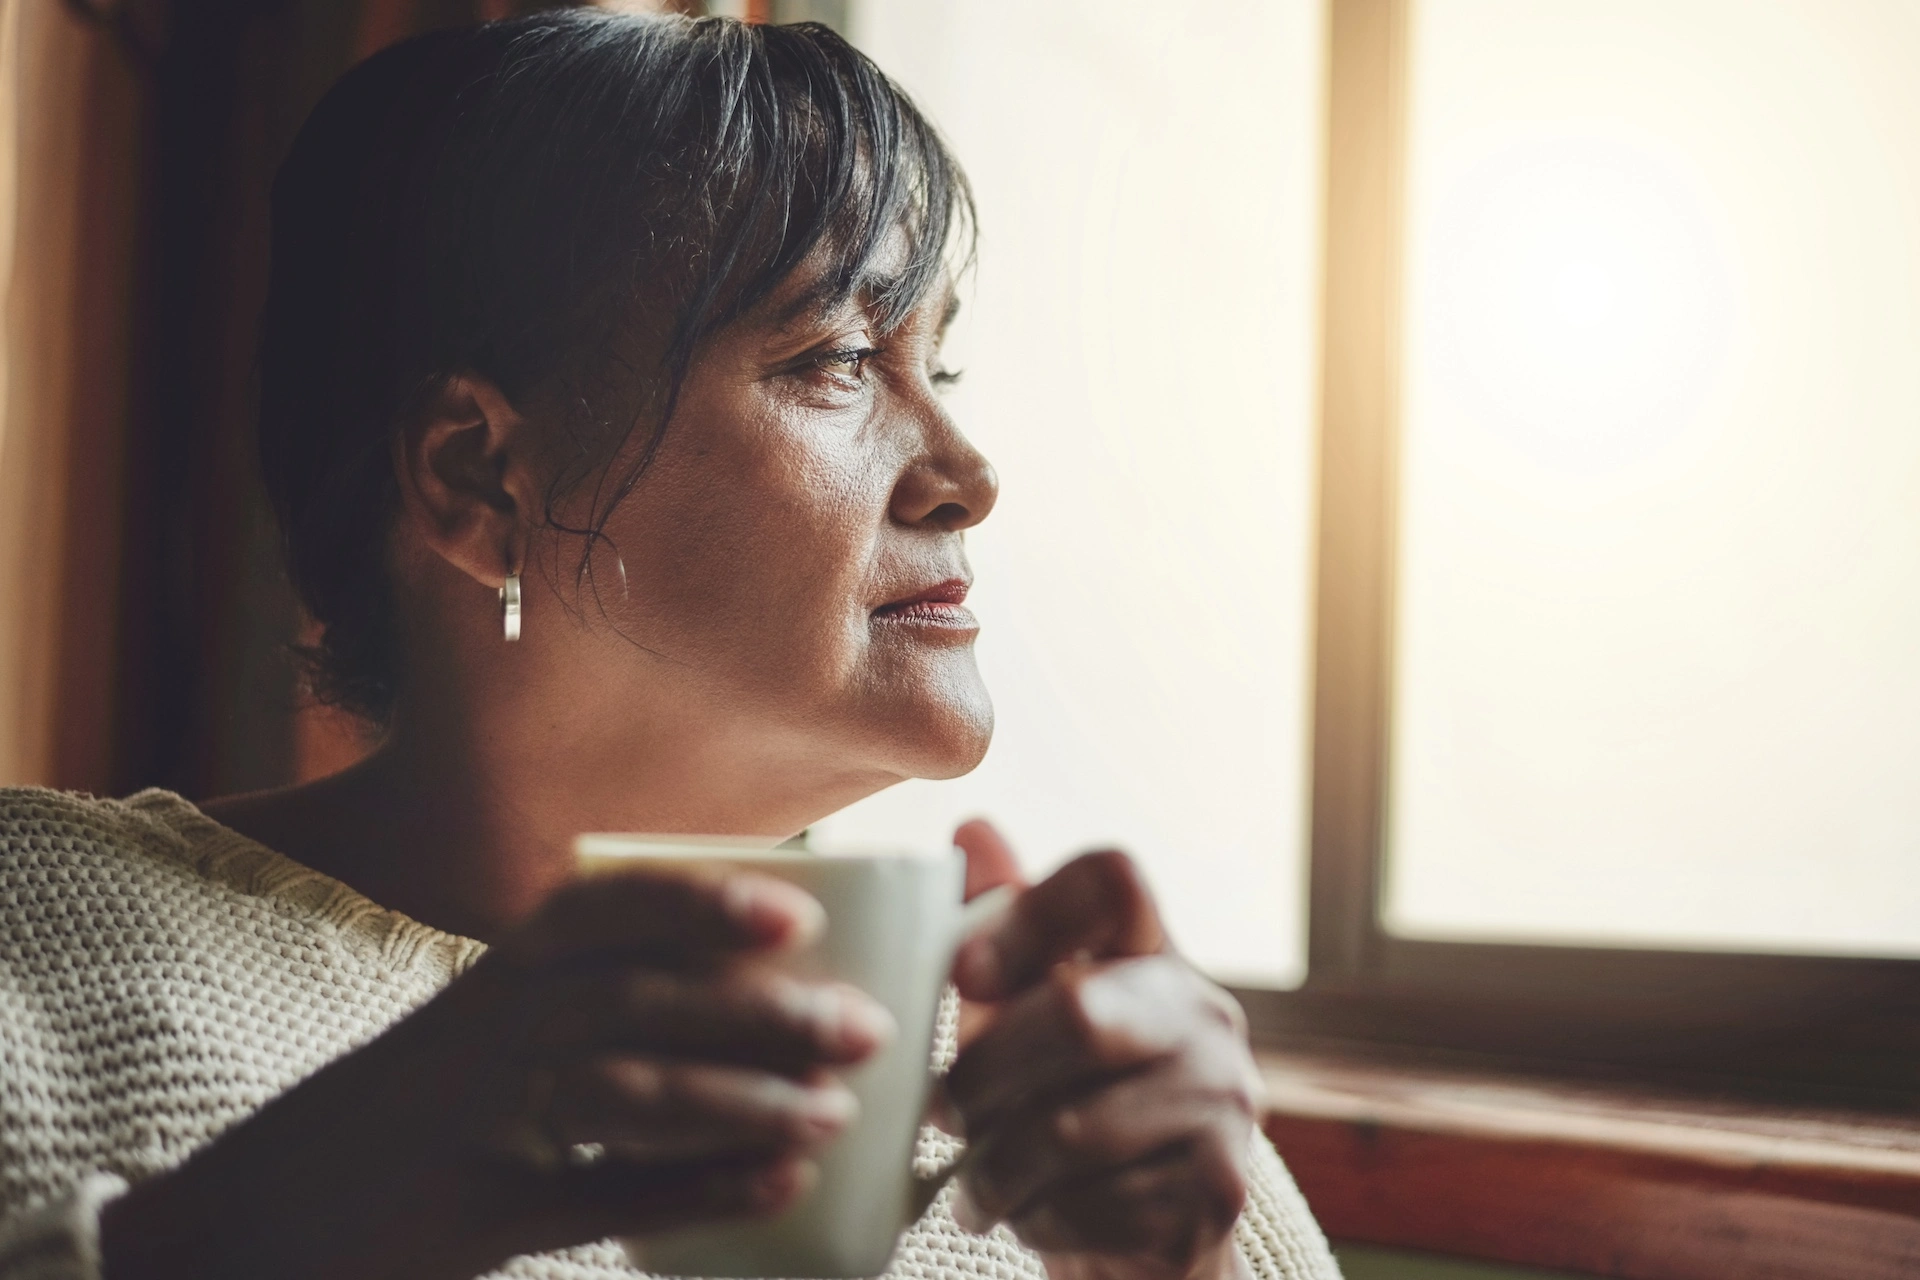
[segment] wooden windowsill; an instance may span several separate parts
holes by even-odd
[[[1270,1107],[1267,1128],[1327,1233],[1335,1238],[1635,1280],[1883,1280],[1920,1275],[1920,1114],[1781,1104],[1737,1096],[1320,1053],[1263,1052]]]

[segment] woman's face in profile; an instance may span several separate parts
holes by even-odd
[[[950,312],[949,290],[936,287],[897,328],[883,334],[858,298],[829,310],[799,306],[814,278],[804,264],[768,302],[712,339],[697,356],[654,460],[608,520],[592,568],[612,628],[589,628],[603,639],[580,655],[577,697],[603,699],[630,678],[648,716],[691,717],[711,733],[731,736],[721,755],[826,768],[847,778],[951,777],[977,765],[991,733],[992,711],[972,655],[977,624],[963,603],[971,578],[961,532],[987,516],[997,496],[992,468],[964,438],[941,403],[940,339]]]

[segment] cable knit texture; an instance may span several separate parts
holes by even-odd
[[[176,795],[154,789],[118,802],[36,789],[0,790],[0,1280],[98,1280],[98,1208],[128,1184],[162,1172],[325,1064],[375,1036],[440,990],[484,953],[483,944],[427,928],[216,823]],[[1237,1239],[1258,1280],[1333,1280],[1339,1272],[1278,1156],[1259,1138],[1251,1200]],[[1043,1280],[1043,1266],[1003,1228],[979,1237],[958,1228],[947,1210],[949,1190],[902,1241],[889,1275],[907,1280]],[[510,1262],[498,1275],[516,1280],[630,1280],[637,1275],[616,1245],[607,1242]],[[924,1172],[958,1155],[955,1140],[928,1129],[916,1157]],[[952,1056],[951,1010],[939,1038],[942,1064]]]

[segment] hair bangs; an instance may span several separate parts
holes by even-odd
[[[716,106],[726,124],[708,170],[709,208],[738,208],[737,253],[714,272],[703,298],[690,299],[679,341],[684,359],[706,337],[760,305],[804,265],[818,268],[803,303],[827,308],[859,296],[884,331],[899,324],[951,272],[964,270],[973,253],[973,199],[963,174],[929,122],[873,64],[819,24],[751,27],[708,19],[715,41],[749,43],[729,96]]]

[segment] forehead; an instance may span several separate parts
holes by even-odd
[[[909,280],[913,267],[910,243],[904,231],[897,230],[881,240],[850,282],[844,278],[844,264],[833,246],[820,245],[792,271],[748,317],[755,326],[784,333],[857,318],[887,330],[931,318],[935,328],[943,331],[959,308],[952,273],[943,270],[930,274],[918,288],[918,296],[903,297],[915,284]]]

